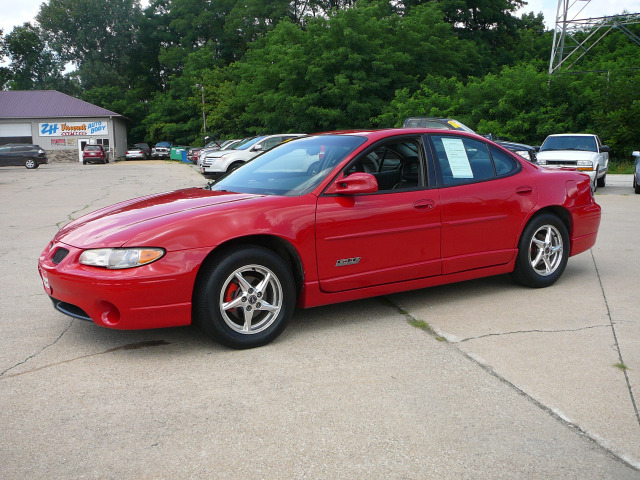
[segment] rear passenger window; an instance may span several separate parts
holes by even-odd
[[[517,170],[518,166],[517,162],[507,154],[491,146],[491,152],[493,159],[495,167],[496,173],[499,176],[507,175]]]
[[[432,136],[431,139],[433,143],[438,163],[439,164],[444,185],[454,185],[475,182],[494,178],[496,174],[488,147],[486,143],[470,138],[447,136]]]

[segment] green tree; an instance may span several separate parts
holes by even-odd
[[[17,27],[4,37],[5,47],[11,60],[9,67],[10,72],[9,88],[17,90],[42,89],[55,89],[66,91],[73,90],[69,80],[62,75],[63,66],[58,56],[52,51],[48,47],[39,28],[28,23]]]
[[[239,132],[303,131],[308,132],[339,128],[370,127],[393,97],[395,90],[407,85],[416,87],[421,79],[433,71],[445,75],[456,75],[460,70],[467,72],[473,69],[476,50],[472,43],[458,40],[449,25],[442,21],[442,13],[433,5],[423,5],[402,18],[394,13],[387,1],[375,2],[361,2],[353,8],[334,12],[329,18],[313,18],[303,28],[285,19],[260,42],[255,42],[242,60],[229,67],[229,78],[237,79],[233,100],[223,103],[225,115],[220,114],[217,107],[213,107],[212,118],[231,116],[238,119]],[[456,66],[467,61],[462,69]]]
[[[9,68],[4,66],[0,66],[0,84],[0,89],[4,89],[5,86],[9,80],[11,76],[11,72]],[[2,29],[0,29],[0,65],[4,62],[8,54],[7,48],[6,47]]]
[[[73,62],[77,67],[84,88],[107,85],[117,85],[124,87],[131,86],[130,75],[135,68],[137,60],[134,56],[138,48],[138,36],[141,13],[139,0],[122,0],[105,2],[104,0],[50,0],[49,3],[43,3],[36,18],[47,35],[48,42],[64,62]]]

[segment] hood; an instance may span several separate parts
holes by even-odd
[[[545,160],[568,161],[575,162],[579,160],[592,160],[598,157],[599,153],[595,152],[572,150],[551,150],[549,151],[542,151],[537,154],[538,160]]]
[[[193,212],[199,210],[209,210],[221,205],[239,202],[258,197],[258,195],[218,192],[196,188],[192,188],[138,198],[123,202],[101,209],[77,219],[66,225],[56,234],[54,241],[64,243],[79,248],[120,247],[137,236],[155,229],[167,228],[171,224],[182,220],[186,214],[193,217]]]

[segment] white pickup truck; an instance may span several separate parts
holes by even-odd
[[[537,157],[537,163],[542,166],[555,167],[570,167],[588,174],[591,178],[593,192],[598,187],[604,187],[606,183],[606,176],[608,168],[610,148],[602,144],[598,136],[590,134],[557,134],[548,136],[540,148]]]

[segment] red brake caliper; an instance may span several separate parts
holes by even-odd
[[[229,302],[235,298],[237,293],[239,289],[238,285],[235,283],[230,283],[228,286],[224,296],[224,300],[225,302]],[[229,310],[229,312],[235,313],[236,308],[234,308]]]

